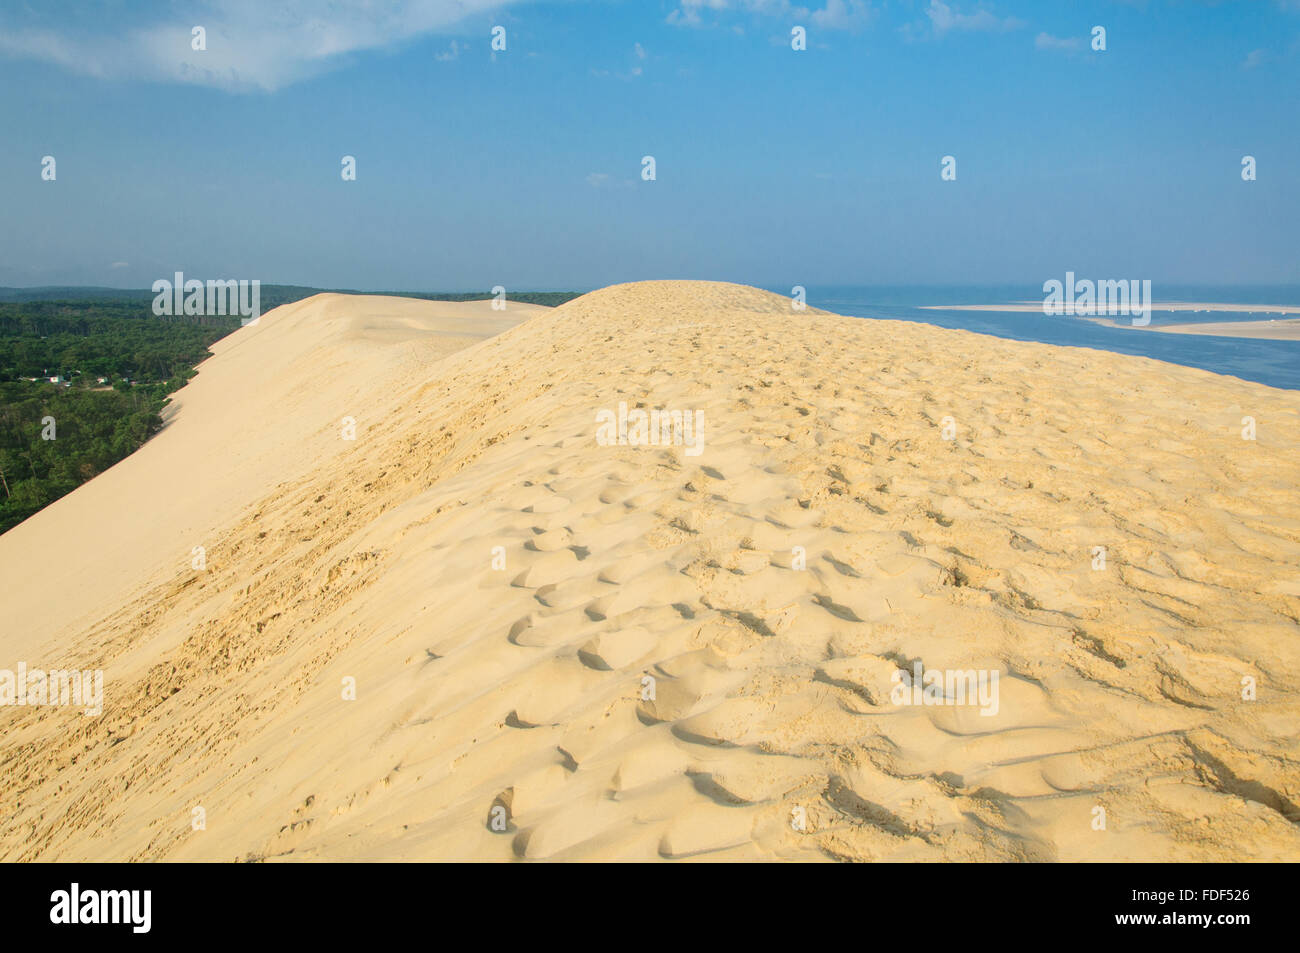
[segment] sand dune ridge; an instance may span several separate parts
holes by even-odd
[[[253,454],[258,478],[203,499],[212,514],[201,528],[181,494],[129,542],[151,556],[78,598],[66,574],[50,584],[68,621],[40,651],[106,670],[105,714],[92,719],[61,709],[4,709],[1,855],[6,859],[841,859],[880,860],[1295,859],[1300,857],[1300,640],[1300,466],[1293,451],[1300,395],[1144,359],[1009,341],[908,323],[792,311],[788,299],[724,282],[646,282],[605,288],[558,308],[520,312],[488,338],[468,324],[444,351],[427,350],[431,325],[420,307],[322,295],[233,335],[197,378],[244,385],[259,364],[257,335],[283,334],[302,366],[279,365],[284,402],[264,405],[266,448],[285,432],[302,455],[280,467],[271,449]],[[597,446],[595,414],[618,406],[703,410],[706,448]],[[102,505],[143,512],[170,462],[164,435],[120,466],[54,506],[88,521]],[[892,704],[891,675],[920,661],[926,669],[999,671],[999,709]],[[175,453],[216,459],[248,452],[239,433],[195,430],[183,398],[172,425]],[[308,340],[322,314],[347,322],[347,334],[330,360]],[[11,575],[39,534],[0,538]],[[189,569],[189,541],[197,533],[207,549],[206,571]],[[35,651],[35,642],[6,627],[5,652]],[[374,363],[354,365],[358,333],[372,339]],[[336,439],[342,415],[357,419],[357,440]],[[508,830],[491,829],[492,808],[504,807]],[[1256,420],[1256,440],[1241,439],[1244,416]],[[1259,686],[1256,700],[1242,700],[1243,678]],[[14,628],[32,630],[33,602]]]

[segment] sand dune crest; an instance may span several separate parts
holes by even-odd
[[[796,312],[783,297],[720,282],[650,282],[610,287],[549,311],[450,314],[440,350],[417,313],[431,305],[324,295],[277,311],[230,338],[183,393],[172,425],[137,454],[0,540],[0,570],[30,583],[0,641],[6,655],[105,669],[105,713],[95,719],[64,709],[4,709],[1,854],[6,859],[848,859],[877,860],[1298,859],[1300,811],[1300,589],[1290,584],[1300,555],[1300,465],[1294,452],[1300,395],[1139,358],[1007,341],[915,324]],[[702,448],[597,444],[596,414],[618,408],[703,411]],[[913,667],[999,672],[998,707],[895,704],[892,673]],[[41,551],[74,524],[93,539],[120,536],[113,573]],[[221,489],[175,491],[179,473],[210,466]],[[355,405],[367,421],[354,442],[337,441],[336,420]],[[196,534],[207,541],[207,571],[194,573],[180,557]],[[262,415],[251,435],[222,416],[234,405]],[[153,531],[125,532],[120,512],[152,512]],[[34,639],[47,604],[60,623]],[[1254,417],[1258,439],[1242,440],[1242,417]]]

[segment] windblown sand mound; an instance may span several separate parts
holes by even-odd
[[[217,411],[167,455],[167,430],[139,453],[0,541],[7,586],[51,594],[67,624],[51,631],[28,599],[15,627],[6,611],[0,663],[105,669],[105,713],[92,719],[73,709],[2,709],[0,858],[15,859],[703,858],[1300,860],[1300,456],[1300,395],[1143,359],[1008,341],[907,323],[791,312],[788,300],[737,285],[651,281],[601,290],[437,360],[391,364],[377,388],[355,354],[392,342],[313,342],[312,319],[331,312],[355,331],[373,306],[364,298],[301,302],[292,364],[256,358],[285,308],[233,336],[190,388],[214,387],[237,352],[261,373],[225,398],[256,404],[257,447]],[[891,675],[915,667],[1000,672],[996,715],[970,705],[895,705]],[[637,408],[703,412],[702,448],[598,444],[597,414]],[[92,554],[61,570],[52,529],[76,518],[79,539],[101,541],[121,516],[157,510],[151,544],[172,547],[108,567]],[[289,470],[232,487],[209,516],[206,492],[176,476],[275,456],[277,430],[306,435]],[[40,657],[14,655],[41,627],[56,640]],[[336,439],[341,416],[357,419],[356,441]],[[191,546],[202,544],[208,569],[190,569]],[[172,429],[185,432],[192,405],[183,401]],[[1243,440],[1243,417],[1254,418],[1258,439]]]

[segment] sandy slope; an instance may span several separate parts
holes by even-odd
[[[66,647],[69,631],[94,619],[151,576],[191,564],[193,547],[206,544],[208,535],[281,483],[317,469],[350,446],[340,439],[342,416],[353,415],[361,432],[404,383],[418,377],[426,365],[546,309],[510,303],[508,311],[493,311],[488,302],[457,303],[374,296],[364,298],[325,294],[288,305],[213,345],[213,356],[164,411],[165,429],[135,454],[0,538],[0,579],[22,582],[6,593],[1,645],[8,656],[35,657],[47,639]]]
[[[657,858],[1052,859],[1300,859],[1300,456],[1300,395],[1144,359],[1009,341],[915,324],[790,312],[787,300],[731,284],[656,282],[606,288],[433,363],[415,347],[401,363],[365,353],[403,347],[360,334],[373,302],[318,297],[266,316],[262,336],[282,325],[293,366],[261,366],[239,333],[207,364],[168,433],[0,543],[0,568],[19,596],[0,636],[0,660],[105,667],[107,706],[97,719],[66,709],[0,709],[0,857],[7,859]],[[890,673],[921,658],[926,667],[1001,671],[999,712],[891,704]],[[596,445],[596,411],[628,405],[704,411],[704,449]],[[199,416],[198,388],[207,380],[213,407],[228,399],[258,421],[255,442],[219,412]],[[124,538],[110,554],[67,552],[57,530],[75,528],[77,541]],[[365,422],[355,443],[332,442],[343,413]],[[207,572],[189,570],[188,551],[200,539],[209,551]],[[350,329],[327,341],[313,329],[324,316]],[[38,633],[56,639],[44,656],[23,655]],[[237,485],[186,482],[209,467]],[[493,806],[506,808],[509,830],[490,830]],[[154,513],[148,533],[118,513]],[[1244,676],[1258,681],[1258,700],[1241,700]],[[1254,417],[1259,439],[1242,440],[1242,417]],[[1092,570],[1093,547],[1107,547],[1107,568]],[[206,830],[191,830],[193,807],[205,808]],[[356,679],[356,701],[341,698],[344,679]]]

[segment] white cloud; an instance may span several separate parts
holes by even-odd
[[[454,26],[472,16],[525,0],[371,0],[363,4],[344,4],[329,0],[282,0],[273,4],[258,0],[198,0],[181,15],[171,3],[159,11],[143,15],[135,8],[136,26],[114,30],[70,16],[61,16],[50,26],[39,21],[20,24],[18,11],[0,12],[0,56],[45,60],[73,71],[97,77],[189,83],[236,91],[275,90],[341,65],[347,54],[382,48]],[[201,25],[206,32],[206,50],[192,50],[191,30]]]
[[[1024,22],[1014,17],[1000,18],[988,10],[982,8],[970,13],[962,13],[940,0],[930,0],[926,13],[936,33],[945,33],[951,31],[1007,31],[1025,26]]]
[[[649,56],[648,52],[640,42],[634,42],[631,64],[626,71],[601,68],[590,67],[588,71],[591,76],[599,78],[608,78],[612,77],[624,82],[633,80],[644,75],[644,68],[642,64],[648,61]]]
[[[825,0],[822,7],[810,7],[794,3],[789,0],[679,0],[679,6],[670,13],[667,20],[670,24],[697,27],[706,25],[706,11],[717,16],[725,12],[781,17],[809,21],[815,26],[827,30],[852,29],[865,25],[873,14],[870,0]]]
[[[820,10],[812,11],[811,20],[816,27],[829,30],[842,29],[853,29],[865,25],[873,15],[869,4],[858,0],[827,0],[826,6]]]
[[[1253,69],[1264,63],[1268,57],[1268,52],[1263,49],[1257,49],[1248,53],[1241,65],[1246,69]]]
[[[669,23],[688,26],[700,26],[703,22],[700,12],[704,10],[718,11],[727,9],[729,5],[728,0],[681,0],[681,6],[671,11],[667,19]]]
[[[610,174],[601,172],[591,172],[584,179],[591,188],[599,190],[610,189],[622,190],[636,187],[636,181],[632,179],[615,179]]]
[[[1045,32],[1040,32],[1035,38],[1035,47],[1041,50],[1064,51],[1073,51],[1082,48],[1082,40],[1078,37],[1070,37],[1064,38],[1056,37]]]

